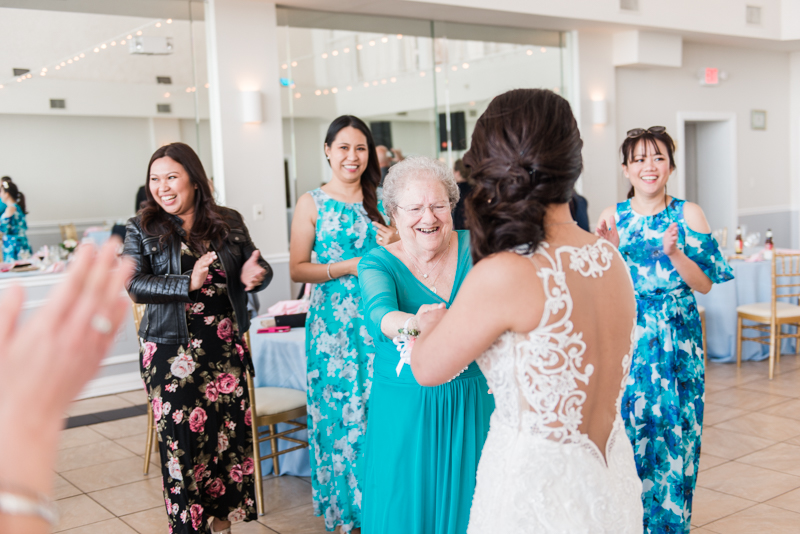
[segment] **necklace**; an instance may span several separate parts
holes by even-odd
[[[574,221],[569,221],[554,223],[549,223],[542,225],[545,227],[551,226],[564,225],[577,224],[577,221],[572,220]]]
[[[448,246],[445,252],[431,269],[427,273],[423,273],[419,268],[413,256],[406,251],[405,247],[403,247],[403,251],[409,258],[412,264],[419,274],[423,279],[427,279],[430,274],[434,271],[439,264],[449,253],[451,243],[448,241]],[[433,293],[437,294],[437,290],[435,284],[441,274],[441,272],[432,280],[431,284],[430,289]]]

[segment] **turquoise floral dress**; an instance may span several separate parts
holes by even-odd
[[[361,526],[362,476],[368,401],[372,382],[375,347],[364,321],[362,300],[358,279],[350,274],[324,283],[314,285],[306,323],[307,389],[309,445],[314,513],[324,518],[327,531],[332,531],[339,524],[345,533]],[[320,264],[335,263],[364,255],[377,246],[377,233],[361,203],[347,203],[335,200],[319,188],[310,192],[317,209],[316,237],[313,249]]]
[[[27,226],[25,216],[17,204],[14,214],[10,216],[5,216],[5,205],[0,212],[0,231],[3,235],[3,261],[9,263],[13,262],[20,259],[20,254],[24,252],[32,253],[26,234]]]
[[[701,325],[694,294],[663,252],[663,234],[674,221],[679,227],[678,248],[697,264],[714,284],[733,279],[732,271],[711,234],[700,234],[687,226],[683,213],[685,201],[674,198],[666,209],[652,216],[642,216],[633,211],[629,200],[617,205],[615,217],[620,239],[619,249],[629,268],[636,292],[638,312],[634,354],[621,409],[628,436],[633,445],[639,475],[643,482],[644,532],[653,534],[689,532],[693,497],[699,463],[704,405],[704,361]]]

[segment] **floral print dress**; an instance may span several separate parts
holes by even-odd
[[[732,271],[711,234],[701,234],[688,227],[683,216],[685,201],[673,199],[668,208],[652,216],[643,216],[633,211],[629,200],[617,205],[615,219],[620,238],[619,249],[630,270],[637,298],[637,322],[634,354],[621,410],[627,433],[633,445],[638,473],[643,482],[644,532],[653,534],[690,532],[693,494],[698,473],[704,406],[704,360],[701,325],[694,294],[663,252],[663,234],[674,221],[679,227],[678,246],[715,284],[733,279]]]
[[[32,253],[26,234],[27,226],[24,214],[17,204],[14,214],[10,216],[4,216],[6,207],[4,204],[0,213],[0,231],[3,235],[3,254],[2,261],[9,263],[19,260],[22,252]]]
[[[187,346],[149,342],[142,343],[141,373],[147,388],[157,427],[162,467],[164,494],[170,533],[210,533],[207,521],[211,517],[236,521],[256,519],[252,430],[245,371],[250,365],[248,349],[241,339],[228,293],[225,272],[218,258],[210,266],[208,276],[201,290],[190,293],[195,302],[186,304],[186,316],[190,340]],[[183,242],[181,252],[181,271],[190,271],[200,256]]]
[[[362,479],[368,400],[372,382],[375,347],[364,321],[362,300],[358,280],[355,276],[347,275],[324,283],[314,285],[306,322],[307,390],[309,441],[313,504],[315,514],[324,518],[327,531],[332,531],[339,524],[345,532],[361,527]],[[377,246],[376,231],[361,203],[346,203],[335,200],[319,188],[310,192],[318,210],[314,249],[319,263],[328,264],[362,256]]]

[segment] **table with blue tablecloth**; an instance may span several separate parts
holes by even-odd
[[[736,362],[737,326],[737,307],[746,304],[771,301],[771,286],[772,265],[770,261],[749,262],[733,259],[730,263],[734,273],[734,280],[714,285],[708,295],[696,294],[698,304],[706,307],[706,339],[709,360],[717,362]],[[756,361],[768,359],[768,346],[750,341],[745,341],[742,345],[742,359]],[[784,339],[782,346],[782,353],[794,353],[794,339]],[[754,337],[760,333],[753,330],[744,329],[744,336]]]
[[[262,326],[257,318],[250,327],[251,353],[255,372],[254,383],[256,387],[283,387],[306,392],[305,328],[295,328],[286,333],[258,334],[257,330]],[[279,456],[280,475],[310,476],[309,450],[305,448]],[[272,473],[273,465],[271,459],[262,462],[262,471],[264,475]],[[308,437],[305,429],[289,435],[307,442]],[[278,439],[280,450],[291,448],[297,444]],[[271,453],[270,442],[261,443],[261,454],[265,455]],[[290,429],[291,425],[281,424],[277,426],[278,433]]]

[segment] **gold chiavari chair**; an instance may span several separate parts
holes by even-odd
[[[264,515],[264,503],[261,465],[261,461],[272,458],[274,472],[277,476],[280,472],[278,456],[297,450],[308,447],[308,442],[287,435],[307,428],[306,424],[293,421],[298,418],[307,417],[306,392],[288,388],[274,387],[254,387],[253,378],[247,370],[246,377],[248,386],[251,409],[253,436],[253,456],[255,467],[254,473],[256,490],[257,510],[259,515]],[[260,443],[270,440],[272,453],[262,456],[260,452]],[[284,450],[278,450],[278,439],[298,444]],[[285,423],[293,426],[294,428],[278,433],[275,426],[280,423]],[[247,346],[251,348],[249,332],[243,334]],[[260,432],[258,427],[269,427],[268,431]]]
[[[72,223],[67,224],[59,225],[62,241],[70,239],[78,241],[78,236],[76,226]]]
[[[781,299],[792,299],[800,297],[800,253],[787,254],[775,252],[772,261],[772,280],[771,301],[745,305],[737,307],[737,366],[741,366],[741,353],[742,341],[754,341],[769,346],[769,379],[773,379],[775,362],[780,362],[781,342],[783,338],[795,338],[796,354],[800,353],[800,306],[777,300]],[[798,327],[794,333],[785,333],[781,331],[782,325],[793,325]],[[761,335],[750,337],[743,336],[743,329],[757,330]],[[743,320],[754,321],[757,325],[743,325]]]
[[[147,432],[145,454],[143,472],[146,476],[149,472],[151,453],[156,442],[155,438],[156,428],[151,404],[148,397],[147,408]],[[138,340],[138,333],[141,321],[146,311],[146,305],[142,304],[132,303],[134,324]]]

